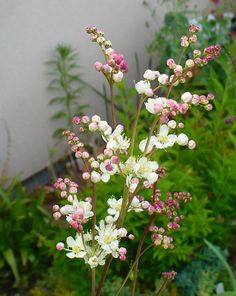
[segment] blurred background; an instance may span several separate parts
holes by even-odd
[[[190,191],[194,201],[184,209],[186,218],[175,237],[176,249],[165,251],[157,249],[141,261],[137,295],[154,295],[160,284],[160,272],[175,269],[178,273],[177,278],[169,287],[165,295],[195,296],[220,295],[236,295],[235,273],[236,267],[236,155],[235,151],[236,143],[236,24],[235,20],[236,4],[234,0],[190,1],[184,0],[116,1],[74,0],[8,1],[1,0],[0,18],[1,54],[0,81],[0,261],[0,295],[82,295],[90,295],[90,271],[80,262],[73,261],[54,251],[56,242],[63,240],[71,231],[61,222],[55,222],[51,217],[51,206],[57,198],[52,186],[57,176],[69,176],[76,181],[81,180],[82,164],[73,157],[61,135],[62,130],[70,128],[73,115],[98,114],[109,121],[109,100],[102,75],[94,70],[94,62],[103,59],[97,45],[91,43],[85,31],[86,26],[95,25],[104,31],[107,38],[111,40],[115,49],[124,55],[130,65],[126,80],[116,86],[116,107],[119,121],[125,125],[129,135],[133,121],[133,111],[137,101],[134,82],[140,80],[147,67],[164,73],[166,69],[165,61],[169,58],[177,58],[180,52],[179,39],[191,22],[201,27],[197,48],[202,49],[217,42],[222,48],[222,54],[220,58],[198,72],[199,76],[174,90],[176,95],[185,90],[201,94],[215,93],[214,110],[210,113],[193,110],[186,120],[185,132],[197,141],[198,147],[194,152],[174,148],[168,155],[160,152],[160,162],[168,168],[168,176],[161,185],[161,189],[167,191]],[[102,295],[114,295],[129,267],[127,263],[114,262]],[[113,194],[118,198],[123,190],[118,179],[112,179],[110,185],[101,184],[98,189],[98,215],[102,215],[105,208],[105,200]],[[146,221],[146,217],[130,216],[127,223],[129,229],[138,237]],[[99,150],[99,139],[84,134],[89,150],[95,153]],[[139,129],[145,132],[150,118],[143,112]],[[134,240],[129,248],[130,257],[134,256],[136,244]],[[89,194],[88,188],[82,184],[82,197]],[[129,295],[129,289],[124,288],[122,296]]]

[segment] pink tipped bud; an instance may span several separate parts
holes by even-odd
[[[80,118],[78,116],[74,116],[72,120],[73,124],[79,124],[80,122]]]
[[[82,152],[82,158],[86,159],[89,158],[89,153],[87,151],[83,151],[85,152]]]
[[[123,247],[119,248],[119,254],[122,255],[126,255],[127,253],[127,249]]]
[[[89,116],[86,116],[86,115],[82,117],[81,120],[82,123],[86,124],[90,121]]]
[[[196,146],[196,142],[194,140],[190,140],[188,143],[189,150],[190,148],[191,150],[195,148]]]
[[[84,172],[82,175],[82,177],[84,180],[88,180],[90,178],[90,174],[88,172]]]
[[[56,248],[59,252],[60,251],[64,249],[64,243],[60,242],[56,244]]]
[[[53,215],[54,219],[57,220],[61,217],[61,213],[59,212],[54,212]]]
[[[126,237],[127,233],[127,230],[124,228],[120,228],[117,230],[118,236],[122,237]]]
[[[125,261],[126,260],[126,256],[124,255],[120,255],[119,258],[121,261]]]
[[[69,191],[72,195],[73,194],[77,193],[77,188],[75,187],[70,187]]]
[[[135,238],[136,237],[132,234],[129,234],[128,237],[130,240],[134,240]]]
[[[59,205],[53,205],[52,209],[53,211],[54,212],[60,211],[58,210],[60,209]]]
[[[102,63],[97,61],[98,62],[95,62],[94,66],[97,71],[101,71],[103,66]]]
[[[119,157],[117,156],[112,156],[111,158],[111,162],[114,164],[118,164],[120,161]]]

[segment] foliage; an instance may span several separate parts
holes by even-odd
[[[157,4],[150,3],[150,1],[143,1],[144,6],[149,10],[152,21],[155,27],[159,16],[157,15],[159,3],[165,4],[165,8],[168,3],[170,7],[164,17],[164,21],[163,26],[154,33],[154,38],[147,47],[147,51],[150,57],[152,67],[157,67],[159,71],[163,71],[166,67],[165,62],[167,58],[177,59],[179,53],[175,45],[177,44],[179,39],[183,33],[185,28],[189,23],[189,18],[192,18],[190,22],[198,25],[201,29],[202,38],[198,42],[199,49],[200,48],[206,47],[209,43],[225,45],[229,43],[229,33],[233,25],[233,13],[224,13],[223,9],[225,8],[220,5],[216,7],[215,11],[211,13],[204,12],[198,17],[196,10],[190,9],[189,1],[183,0],[165,0],[163,1],[157,1]],[[147,28],[152,28],[152,24],[149,20],[146,24]]]
[[[31,193],[27,192],[21,182],[15,177],[7,187],[0,187],[0,235],[1,239],[0,250],[0,264],[1,268],[0,277],[0,292],[11,290],[24,291],[36,280],[45,275],[45,270],[53,262],[53,258],[55,246],[55,241],[63,234],[64,229],[55,224],[51,224],[51,216],[48,211],[44,208],[46,193],[42,188]]]
[[[50,75],[53,77],[49,85],[49,90],[53,91],[58,94],[50,100],[49,105],[54,105],[58,106],[59,110],[50,118],[53,120],[66,120],[66,125],[68,128],[72,128],[71,122],[74,115],[77,114],[83,115],[83,111],[87,106],[80,103],[79,100],[82,94],[82,91],[84,87],[81,82],[81,74],[78,73],[78,68],[79,68],[77,59],[78,55],[75,49],[74,49],[69,45],[62,44],[58,44],[55,51],[53,58],[47,63],[50,69]],[[59,128],[54,131],[53,136],[61,138],[63,129],[64,131],[65,127],[63,128]]]
[[[233,292],[231,293],[235,293],[236,291],[236,278],[231,268],[225,259],[221,251],[215,246],[208,241],[206,239],[205,242],[209,248],[215,255],[221,263],[224,268],[227,272],[231,283],[231,288],[233,288]]]
[[[180,291],[180,296],[187,296],[214,295],[215,289],[219,276],[223,269],[222,265],[215,254],[208,248],[203,248],[196,256],[194,260],[189,264],[179,273],[175,282]]]

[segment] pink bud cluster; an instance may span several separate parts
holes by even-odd
[[[118,251],[119,253],[119,257],[120,261],[125,261],[126,259],[127,249],[123,247],[121,247],[121,249],[120,247]]]
[[[63,179],[62,178],[58,178],[54,185],[54,187],[60,191],[60,196],[63,198],[67,198],[68,201],[74,205],[65,205],[61,207],[58,205],[53,205],[52,209],[53,213],[53,217],[57,220],[58,219],[63,215],[67,216],[67,221],[70,226],[74,228],[79,232],[83,230],[83,228],[82,224],[87,222],[87,220],[84,215],[84,211],[83,208],[79,207],[77,202],[74,203],[77,191],[78,185],[78,184],[74,182],[67,178]],[[86,202],[90,201],[89,197]]]
[[[75,153],[75,157],[77,158],[88,159],[90,155],[89,154],[84,148],[84,144],[75,134],[75,133],[68,130],[67,130],[63,132],[63,136],[64,134],[67,138],[67,141],[70,146],[71,146],[71,150]],[[73,122],[75,121],[73,118]],[[77,116],[76,118],[78,118]]]
[[[177,274],[177,272],[173,271],[169,271],[171,272],[163,272],[162,275],[164,279],[169,279],[174,280]]]
[[[62,198],[70,198],[68,197],[72,194],[76,194],[78,190],[78,186],[80,186],[76,183],[67,178],[63,179],[64,178],[58,178],[54,184],[54,186],[55,188],[60,190],[61,193],[60,194]]]
[[[159,106],[160,120],[161,123],[166,123],[171,119],[177,115],[180,114],[185,114],[189,110],[192,105],[196,106],[200,106],[209,111],[213,109],[213,105],[209,102],[214,99],[214,95],[210,93],[207,96],[203,95],[192,94],[189,92],[185,92],[187,93],[182,94],[180,103],[175,100],[171,99],[166,99],[164,103],[160,103],[161,105]],[[181,129],[181,126],[177,126],[180,127]]]
[[[89,27],[86,29],[87,33],[91,35],[91,40],[98,43],[105,55],[106,63],[104,64],[98,61],[94,64],[96,70],[103,73],[107,78],[110,82],[110,79],[115,82],[119,82],[121,81],[123,77],[123,73],[127,72],[128,70],[128,64],[123,55],[122,54],[118,54],[112,47],[112,45],[111,41],[105,39],[104,36],[104,32],[100,30],[99,30],[95,27]]]
[[[173,192],[175,193],[168,192],[165,201],[161,200],[162,195],[159,189],[156,189],[155,195],[152,203],[147,209],[150,214],[161,214],[166,216],[168,221],[167,222],[167,229],[172,230],[176,230],[180,228],[179,222],[184,219],[184,216],[178,214],[178,210],[180,207],[180,202],[178,201],[182,201],[185,203],[193,200],[188,192]],[[173,248],[174,246],[172,242],[173,238],[163,234],[167,231],[162,227],[153,226],[153,225],[149,227],[150,232],[154,232],[151,237],[154,239],[154,244],[166,248]]]
[[[191,24],[190,23],[189,30],[189,36],[183,35],[181,38],[181,46],[184,47],[188,47],[191,43],[195,43],[197,40],[197,35],[194,33],[197,33],[199,31],[199,27],[195,25]]]
[[[157,226],[150,226],[149,229],[149,231],[153,232],[151,236],[151,237],[154,241],[154,244],[157,246],[161,246],[165,249],[172,248],[174,248],[174,245],[172,244],[173,238],[164,234],[166,230],[162,227],[158,228]]]

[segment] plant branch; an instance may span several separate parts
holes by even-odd
[[[168,279],[165,279],[162,285],[156,295],[156,296],[160,296],[162,292],[166,287]]]
[[[128,273],[121,286],[116,293],[115,296],[118,296],[120,293],[122,289],[126,283],[130,275],[130,274],[132,271],[137,262],[145,252],[149,250],[154,244],[150,244],[150,245],[146,247],[140,255],[137,260],[134,261],[130,268],[129,272]]]

